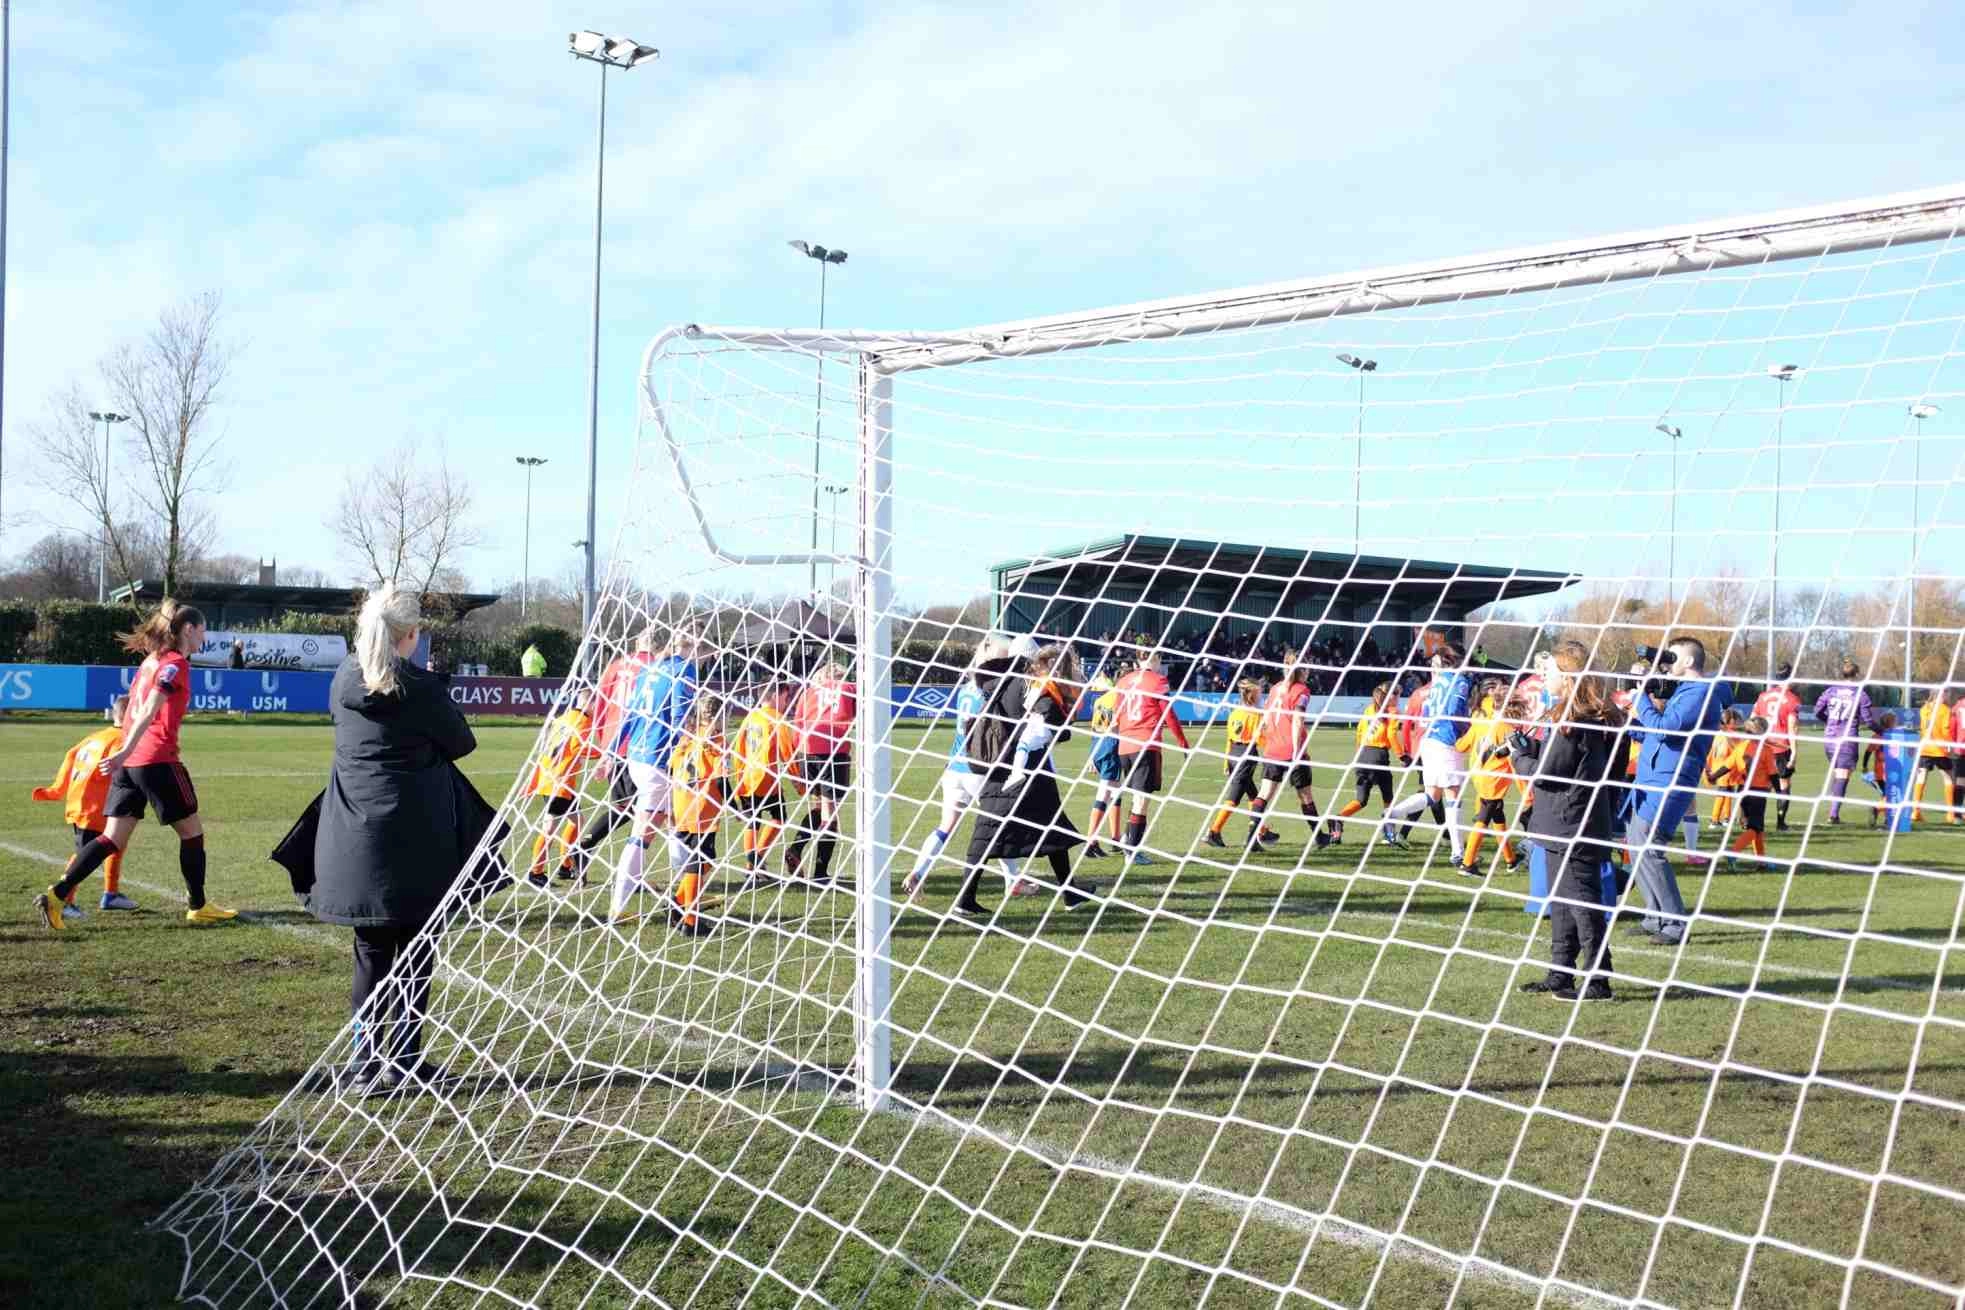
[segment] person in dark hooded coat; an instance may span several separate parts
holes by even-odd
[[[964,879],[954,910],[965,917],[988,913],[976,899],[977,887],[989,860],[1004,860],[1008,868],[1013,895],[1022,861],[1045,856],[1068,908],[1086,904],[1091,887],[1073,884],[1069,852],[1084,841],[1065,812],[1052,756],[1054,746],[1069,737],[1070,714],[1080,691],[1076,656],[1067,644],[1040,649],[1022,670],[1014,656],[985,661],[976,672],[986,700],[969,733],[970,762],[984,774],[971,832]]]
[[[361,613],[354,651],[335,672],[330,694],[335,750],[328,787],[322,796],[308,909],[322,922],[353,927],[355,935],[352,1005],[360,1021],[354,1057],[343,1077],[371,1094],[395,1091],[413,1078],[434,1079],[442,1073],[422,1061],[421,1029],[434,955],[429,940],[410,945],[458,875],[475,842],[453,762],[475,750],[475,736],[440,678],[409,663],[421,624],[417,596],[388,585],[371,594]],[[362,1016],[363,1002],[393,973],[403,980],[376,1012]]]

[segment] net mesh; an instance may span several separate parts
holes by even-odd
[[[421,1068],[384,1095],[367,1076],[401,1047],[414,969],[384,985],[307,1081],[161,1220],[186,1245],[185,1295],[207,1304],[1041,1306],[1955,1305],[1965,1288],[1965,1006],[1956,941],[1965,901],[1961,744],[1958,472],[1965,264],[1954,195],[1921,202],[1919,225],[1843,240],[1855,208],[1679,240],[1646,266],[1626,241],[1577,246],[1560,260],[1495,260],[938,337],[689,329],[650,347],[632,497],[564,705],[501,805],[490,874],[464,879],[416,946],[431,975]],[[1577,683],[1549,654],[1571,641],[1646,735],[1610,734],[1565,833],[1549,768]],[[1648,667],[1652,646],[1693,637],[1705,669]],[[1581,954],[1552,969],[1552,932],[1581,934]]]

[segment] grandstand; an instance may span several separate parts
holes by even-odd
[[[1176,682],[1187,681],[1198,664],[1203,685],[1224,678],[1224,669],[1249,660],[1274,661],[1284,646],[1316,645],[1335,690],[1349,690],[1405,663],[1417,628],[1459,638],[1469,616],[1486,606],[1556,592],[1581,579],[1573,573],[1127,534],[992,566],[992,624],[1007,631],[1073,635],[1093,660],[1113,644],[1143,633],[1164,647]]]

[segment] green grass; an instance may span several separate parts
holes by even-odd
[[[1111,898],[1098,910],[1066,913],[1045,898],[1005,901],[986,932],[942,917],[958,875],[948,860],[893,933],[896,1113],[865,1115],[822,1089],[851,1059],[849,899],[782,891],[731,898],[727,929],[701,944],[670,938],[657,922],[619,933],[584,918],[599,889],[565,901],[500,894],[446,939],[435,1046],[461,1080],[448,1098],[347,1103],[295,1085],[345,1023],[348,935],[308,920],[264,856],[324,778],[323,727],[194,722],[185,738],[210,832],[213,894],[254,914],[252,923],[200,930],[176,919],[174,841],[143,829],[125,877],[150,911],[48,935],[25,912],[68,843],[57,808],[25,800],[80,727],[17,722],[0,731],[0,871],[8,891],[0,1023],[0,1132],[12,1184],[0,1196],[0,1252],[28,1278],[28,1303],[134,1308],[168,1302],[184,1267],[179,1239],[144,1227],[243,1141],[226,1163],[238,1245],[266,1255],[291,1304],[479,1305],[479,1287],[549,1307],[627,1305],[633,1289],[694,1306],[815,1304],[1234,1307],[1291,1304],[1530,1306],[1540,1290],[1505,1269],[1668,1305],[1782,1305],[1837,1305],[1873,1206],[1850,1305],[1936,1307],[1956,1300],[1890,1270],[1953,1288],[1965,1282],[1965,1208],[1953,1200],[1965,1154],[1965,964],[1956,952],[1965,833],[1930,829],[1892,843],[1854,823],[1770,841],[1798,869],[1683,878],[1686,898],[1724,917],[1676,953],[1616,939],[1620,1001],[1581,1009],[1515,992],[1547,956],[1520,904],[1525,878],[1463,879],[1421,853],[1304,852],[1300,819],[1282,816],[1283,847],[1243,863],[1088,864]],[[894,835],[909,848],[926,835],[946,735],[903,729]],[[1192,855],[1219,768],[1198,762],[1154,820],[1153,846]],[[484,726],[468,771],[494,797],[517,772],[534,730]],[[206,1289],[226,1306],[264,1303],[249,1281]],[[207,1243],[221,1226],[185,1213],[178,1226]],[[1800,792],[1819,787],[1819,751],[1808,751]],[[1316,745],[1337,760],[1348,742],[1329,732]]]

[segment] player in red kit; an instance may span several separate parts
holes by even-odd
[[[1311,825],[1315,849],[1322,849],[1330,843],[1330,831],[1319,826],[1319,812],[1315,801],[1312,769],[1308,758],[1310,727],[1306,712],[1310,696],[1306,652],[1296,649],[1285,652],[1285,674],[1269,692],[1264,706],[1258,742],[1262,759],[1263,781],[1252,807],[1253,813],[1246,847],[1252,851],[1262,847],[1264,812],[1286,783],[1296,794],[1302,812]]]
[[[129,714],[120,748],[97,766],[110,780],[103,833],[76,852],[58,882],[35,900],[49,928],[61,929],[61,906],[70,892],[111,856],[124,852],[147,807],[155,807],[158,819],[174,829],[180,839],[180,869],[187,891],[187,921],[211,924],[235,918],[235,912],[207,902],[205,897],[206,855],[196,793],[179,753],[179,730],[191,698],[189,653],[201,648],[207,629],[200,611],[166,599],[156,613],[122,639],[127,650],[146,654],[129,692]]]
[[[1152,862],[1141,850],[1146,824],[1146,811],[1150,796],[1162,788],[1161,736],[1168,731],[1183,750],[1191,749],[1170,696],[1170,690],[1157,650],[1141,649],[1133,670],[1120,678],[1115,686],[1117,707],[1113,730],[1118,740],[1120,794],[1132,793],[1123,844],[1128,863],[1140,866]]]
[[[1775,681],[1755,699],[1751,716],[1765,720],[1768,726],[1764,745],[1773,757],[1771,785],[1776,798],[1776,825],[1778,831],[1786,831],[1795,769],[1795,738],[1800,699],[1791,688],[1792,666],[1784,663],[1776,671]]]
[[[652,624],[637,636],[632,652],[616,658],[606,666],[587,705],[589,726],[588,749],[597,772],[604,772],[609,780],[608,794],[569,855],[567,872],[582,882],[591,853],[630,815],[637,790],[623,748],[626,709],[642,670],[654,662],[658,633]]]
[[[820,886],[828,882],[838,831],[838,809],[850,787],[852,738],[857,708],[857,691],[843,666],[833,661],[816,673],[799,694],[794,713],[800,778],[805,786],[809,806],[785,857],[785,876],[799,876],[808,840],[816,847],[813,881]]]

